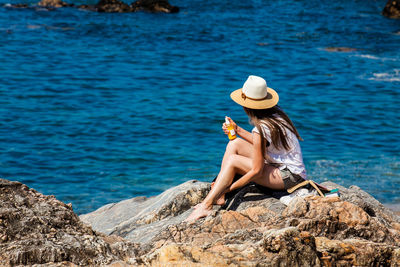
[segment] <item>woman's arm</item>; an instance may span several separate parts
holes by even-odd
[[[240,127],[229,117],[227,117],[231,125],[233,125],[233,127],[236,133],[245,140],[250,143],[253,144],[253,140],[252,133],[251,133]],[[223,129],[226,134],[228,133],[227,128],[224,122],[223,125]]]
[[[261,144],[261,138],[260,134],[256,133],[254,133],[253,135],[252,133],[253,153],[252,168],[244,175],[238,180],[231,185],[226,193],[242,187],[261,175],[263,170],[264,164],[264,156],[262,155]]]
[[[237,125],[236,131],[238,135],[248,142],[252,144],[253,144],[253,137],[252,133],[249,132],[242,128],[238,126]]]

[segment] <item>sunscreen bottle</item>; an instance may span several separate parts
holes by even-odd
[[[236,133],[234,129],[233,125],[230,124],[230,122],[226,116],[225,118],[225,123],[227,127],[228,132],[228,136],[229,140],[233,140],[237,138]]]

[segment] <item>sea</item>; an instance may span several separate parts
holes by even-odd
[[[390,19],[380,15],[386,0],[348,0],[326,1],[309,0],[199,1],[170,0],[171,4],[180,7],[180,13],[170,14],[141,12],[133,13],[98,13],[69,7],[51,10],[40,8],[12,8],[9,4],[24,3],[35,5],[35,1],[18,0],[0,0],[0,178],[22,182],[44,194],[51,195],[64,202],[71,203],[78,214],[88,213],[106,204],[138,196],[153,196],[188,180],[211,181],[218,173],[222,156],[228,140],[220,128],[226,115],[248,131],[252,129],[242,108],[229,99],[230,92],[241,87],[249,75],[257,75],[265,78],[269,87],[274,88],[280,96],[280,105],[293,121],[304,140],[301,144],[309,179],[319,182],[332,181],[346,187],[356,185],[387,205],[400,206],[400,20]],[[75,4],[93,4],[97,2],[69,1]]]

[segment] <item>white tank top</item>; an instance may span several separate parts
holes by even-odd
[[[299,141],[294,133],[285,127],[284,126],[286,136],[288,137],[288,142],[291,150],[278,149],[272,144],[270,131],[266,125],[261,124],[261,128],[263,132],[264,136],[268,141],[270,145],[266,148],[266,153],[274,162],[280,164],[280,169],[288,168],[293,174],[297,174],[306,180],[306,172]],[[258,130],[255,126],[252,131],[259,134]]]

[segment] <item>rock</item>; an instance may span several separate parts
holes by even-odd
[[[324,236],[331,239],[361,238],[375,242],[393,245],[400,241],[400,233],[394,233],[390,231],[392,227],[397,227],[397,223],[393,220],[388,221],[381,218],[371,217],[361,208],[349,202],[336,198],[323,198],[314,196],[304,199],[294,200],[282,214],[286,220],[295,219],[290,224],[296,226],[299,230],[308,231],[316,236]]]
[[[189,210],[193,206],[202,201],[207,194],[210,188],[210,184],[193,180],[167,190],[158,196],[149,198],[141,197],[125,200],[115,204],[109,204],[91,213],[79,217],[85,222],[92,225],[93,229],[108,234],[114,234],[134,240],[137,242],[143,242],[148,241],[160,232],[161,229],[169,225],[178,223],[182,221],[186,215],[184,212]]]
[[[315,266],[320,264],[320,263],[316,249],[315,238],[307,232],[300,232],[296,227],[290,227],[277,230],[275,229],[264,232],[263,247],[268,259],[271,259],[267,263],[271,266],[289,266],[295,263],[299,266]]]
[[[398,0],[388,0],[388,1],[384,8],[382,12],[383,15],[387,17],[396,19],[400,18],[400,1]]]
[[[179,8],[170,4],[167,0],[139,0],[129,5],[119,0],[101,0],[95,5],[79,5],[77,8],[91,11],[106,12],[112,12],[121,13],[143,11],[155,12],[170,13],[175,13],[179,12]]]
[[[340,188],[341,198],[324,198],[317,196],[295,199],[286,207],[278,201],[283,192],[269,191],[253,184],[244,187],[228,200],[223,209],[214,211],[214,215],[203,218],[190,225],[182,221],[190,212],[189,207],[199,202],[208,192],[209,184],[190,182],[173,188],[154,198],[137,198],[106,206],[89,215],[92,222],[106,221],[107,216],[117,218],[115,222],[111,221],[107,232],[123,236],[141,244],[137,256],[137,261],[149,265],[157,266],[171,264],[186,266],[284,266],[288,265],[307,266],[350,266],[354,265],[365,266],[377,264],[395,266],[399,260],[400,228],[399,217],[357,186],[346,188],[330,182],[322,184],[329,188]],[[160,216],[160,206],[152,206],[151,202],[161,202],[158,198],[162,199],[164,214]],[[125,219],[127,213],[141,214]],[[173,210],[174,203],[186,203]],[[189,196],[197,195],[194,201],[188,201]],[[147,211],[142,206],[150,206]],[[82,219],[89,223],[83,214]],[[128,232],[121,231],[124,227]]]
[[[119,0],[101,0],[97,3],[96,7],[98,12],[115,12],[119,13],[132,12],[132,8],[130,6],[123,2]]]
[[[53,196],[44,196],[20,183],[0,180],[1,199],[0,214],[0,265],[5,266],[41,264],[45,266],[97,265],[121,266],[138,265],[161,266],[400,266],[400,218],[368,194],[356,186],[345,188],[330,182],[322,183],[329,188],[339,188],[342,197],[323,198],[319,196],[297,197],[286,207],[278,201],[283,192],[276,192],[251,184],[231,195],[223,208],[216,207],[212,215],[190,224],[183,222],[194,206],[204,198],[210,189],[210,183],[190,181],[169,189],[156,197],[138,197],[107,205],[93,212],[79,216],[84,221],[92,225],[95,230],[84,224],[73,212],[71,206],[58,201]]]
[[[73,4],[69,4],[60,0],[42,0],[36,4],[39,5],[37,6],[48,8],[58,8],[62,7],[73,6]]]
[[[385,206],[374,198],[369,194],[358,187],[354,185],[347,188],[341,186],[331,182],[325,182],[321,184],[329,188],[339,188],[341,196],[340,199],[354,204],[358,206],[364,210],[367,214],[378,219],[383,223],[386,221],[393,222],[393,220],[398,223],[400,223],[400,217],[395,215],[393,211]]]
[[[90,227],[83,224],[70,206],[59,201],[52,196],[45,196],[21,183],[0,179],[0,266],[29,265],[50,263],[54,264],[65,262],[70,264],[83,265],[103,265],[118,261],[135,262],[136,245],[119,237],[107,236],[93,231]]]
[[[318,252],[322,254],[321,260],[325,266],[334,266],[334,264],[342,266],[388,266],[388,259],[392,259],[392,266],[396,266],[397,256],[395,247],[392,247],[385,245],[364,240],[355,239],[333,240],[323,237],[316,237],[316,247]]]
[[[84,4],[76,6],[79,10],[80,9],[88,11],[97,12],[97,8],[96,5],[89,5]]]
[[[141,11],[157,12],[166,13],[175,13],[179,12],[179,7],[173,6],[166,0],[139,0],[129,5],[119,0],[101,0],[95,5],[89,5],[83,4],[76,6],[76,8],[91,11],[111,13],[123,13]],[[60,0],[41,0],[37,5],[36,9],[41,9],[39,7],[45,8],[49,10],[54,10],[55,8],[66,7],[71,7],[75,4],[69,4]],[[29,8],[30,6],[26,4],[7,4],[6,7],[19,8]]]
[[[135,11],[143,10],[153,12],[175,13],[179,12],[179,7],[173,6],[166,0],[137,0],[131,4],[132,9]]]
[[[352,52],[357,50],[358,49],[347,47],[327,47],[326,46],[325,51],[332,52]]]

